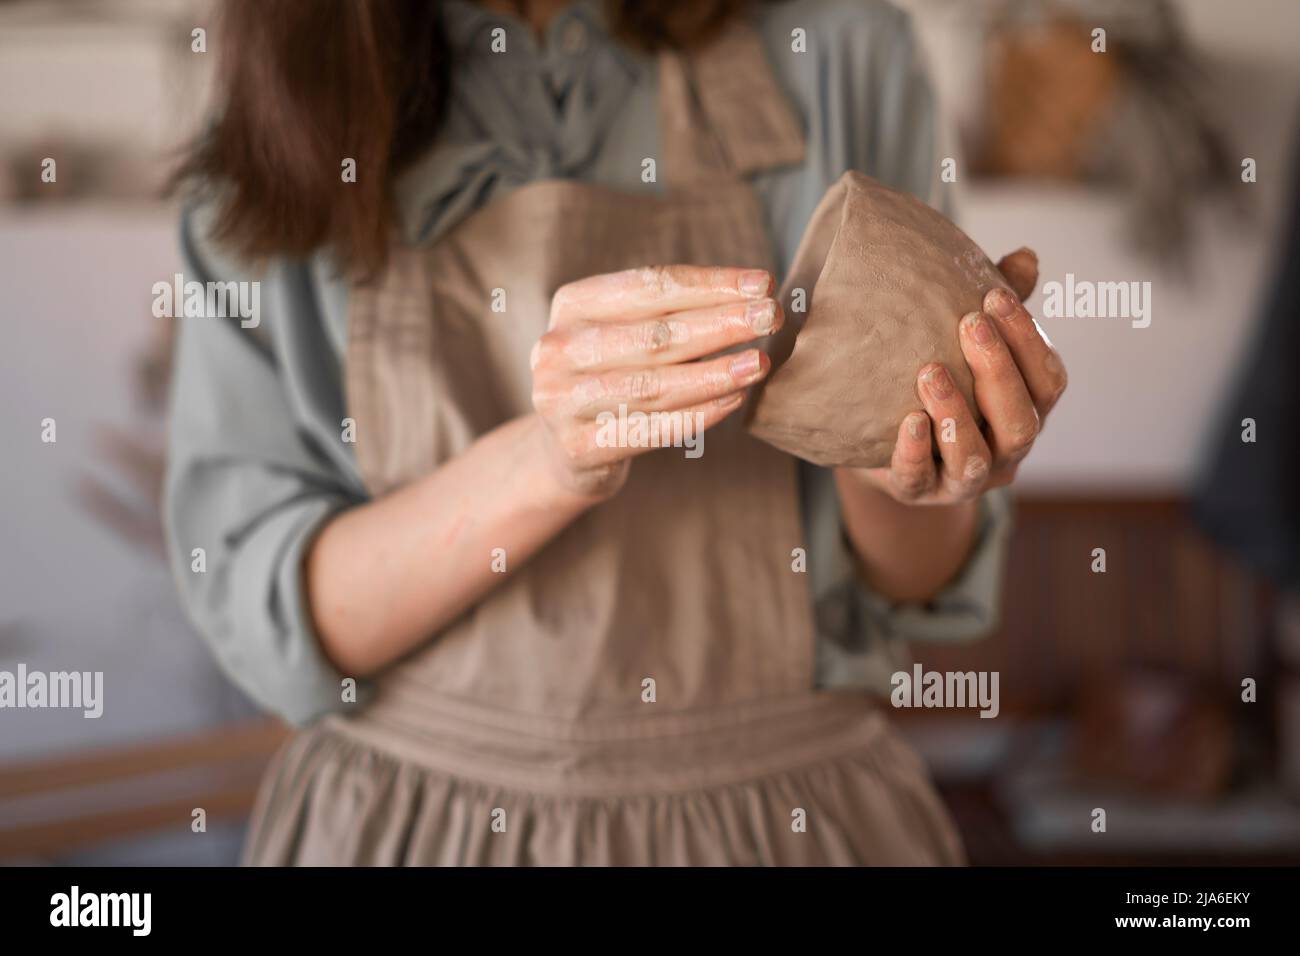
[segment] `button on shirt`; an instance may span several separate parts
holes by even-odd
[[[340,676],[323,659],[302,588],[302,559],[314,535],[333,514],[367,500],[351,446],[338,441],[339,421],[347,415],[341,371],[346,348],[348,288],[321,255],[304,262],[281,261],[256,276],[210,243],[211,208],[187,208],[181,228],[187,275],[202,282],[259,278],[264,290],[262,328],[253,334],[234,323],[183,323],[178,341],[165,510],[170,554],[188,613],[232,678],[265,707],[299,724],[340,706]],[[443,11],[453,62],[449,111],[435,147],[403,173],[396,188],[400,221],[407,242],[432,242],[481,206],[532,180],[559,177],[642,193],[663,188],[641,181],[642,160],[659,152],[655,58],[626,49],[611,38],[598,3],[578,2],[556,15],[539,41],[524,23],[463,0],[444,0]],[[857,169],[947,209],[938,172],[934,102],[906,15],[886,3],[867,0],[794,0],[754,6],[754,18],[778,82],[803,120],[807,150],[803,165],[757,173],[751,180],[765,211],[780,271],[787,269],[811,213],[826,189],[847,169]],[[823,687],[852,687],[888,694],[890,674],[907,664],[909,641],[970,641],[994,626],[1009,517],[1004,490],[983,497],[978,543],[957,579],[928,606],[893,606],[860,583],[843,530],[831,472],[801,464],[801,506],[806,528],[807,574],[816,614],[816,683]],[[200,543],[208,549],[208,574],[188,574],[189,552]],[[792,50],[794,29],[806,30],[807,50]]]

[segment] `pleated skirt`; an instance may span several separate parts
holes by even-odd
[[[857,695],[827,693],[698,715],[676,714],[663,721],[556,722],[483,710],[468,702],[431,706],[392,697],[357,719],[329,718],[291,738],[274,758],[257,799],[244,860],[252,865],[400,866],[958,865],[965,862],[960,839],[919,758],[876,707]]]

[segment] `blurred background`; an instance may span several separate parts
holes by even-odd
[[[1151,282],[1152,324],[1138,329],[1125,319],[1043,317],[1042,287],[1028,303],[1069,364],[1072,387],[1023,469],[1001,629],[977,646],[913,648],[926,670],[999,670],[1001,717],[900,710],[895,717],[929,761],[976,863],[1300,862],[1300,630],[1297,447],[1297,227],[1300,5],[1292,0],[909,0],[955,140],[959,223],[991,254],[1030,244],[1039,253],[1043,281]],[[233,864],[261,767],[285,733],[227,684],[182,616],[163,562],[157,513],[171,320],[151,317],[152,284],[179,271],[175,205],[159,197],[176,147],[201,124],[216,54],[195,51],[194,30],[214,27],[207,0],[0,0],[0,282],[10,339],[0,353],[0,670],[101,670],[113,704],[95,721],[65,710],[0,710],[0,863]],[[1108,809],[1107,839],[1080,824],[1095,806]],[[58,420],[57,444],[35,440],[45,417]],[[58,182],[41,183],[41,161],[58,156]],[[1244,417],[1257,420],[1257,442],[1241,442]],[[207,831],[191,831],[193,808],[206,809]],[[1106,573],[1092,573],[1096,548],[1106,549]],[[1245,679],[1256,682],[1255,702],[1241,700]],[[1100,27],[1108,55],[1091,53]]]

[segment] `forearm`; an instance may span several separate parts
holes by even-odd
[[[900,503],[875,488],[850,469],[835,469],[835,476],[845,530],[857,558],[859,571],[866,585],[886,599],[898,603],[924,602],[934,597],[957,576],[970,554],[978,532],[978,501],[946,505],[915,505]]]
[[[305,572],[308,605],[325,654],[341,673],[362,678],[379,670],[420,645],[482,597],[599,499],[576,494],[558,479],[545,442],[544,425],[531,414],[511,421],[487,434],[458,457],[422,479],[377,500],[339,514],[322,529],[306,557]],[[506,574],[493,570],[493,552],[504,551]]]

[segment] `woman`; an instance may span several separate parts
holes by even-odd
[[[305,727],[276,758],[259,798],[246,855],[249,863],[427,864],[958,863],[961,843],[915,756],[893,733],[868,691],[886,686],[904,639],[967,639],[992,624],[1006,518],[1001,493],[1066,381],[1059,361],[1015,298],[994,296],[961,326],[985,430],[939,366],[917,369],[920,409],[902,422],[892,467],[870,471],[812,469],[747,436],[736,410],[771,366],[760,346],[784,319],[773,292],[817,200],[845,168],[927,196],[937,168],[933,106],[906,18],[882,2],[469,3],[239,0],[228,5],[222,110],[186,170],[210,189],[184,220],[189,279],[255,278],[240,262],[264,261],[261,324],[187,322],[180,337],[166,506],[171,547],[187,607],[224,666],[259,702]],[[697,412],[708,429],[704,455],[614,446],[598,438],[602,412]],[[1018,290],[1037,278],[1031,253],[1002,264]],[[934,441],[934,423],[954,419],[957,441]],[[202,547],[207,570],[194,574],[190,555]]]

